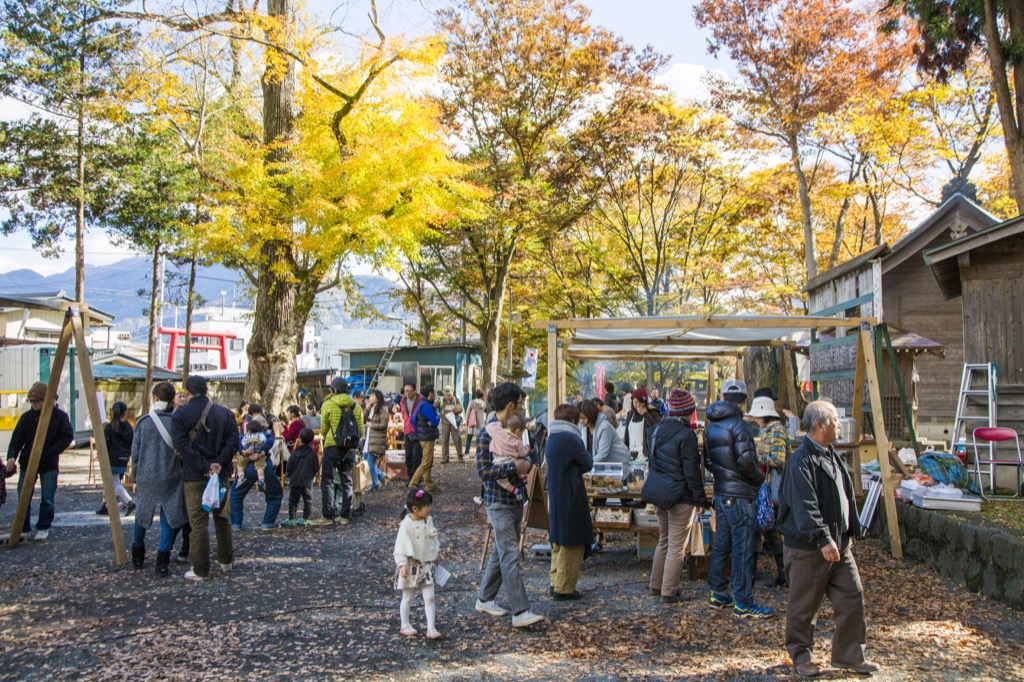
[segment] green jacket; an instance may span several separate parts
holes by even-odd
[[[357,404],[349,394],[338,394],[332,396],[324,401],[321,412],[321,432],[324,442],[324,447],[336,446],[335,436],[340,422],[342,408],[352,408],[359,432],[363,434],[364,428],[363,409]]]

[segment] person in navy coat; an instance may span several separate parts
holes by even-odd
[[[551,586],[549,592],[555,600],[576,600],[582,596],[576,589],[579,572],[586,548],[592,545],[594,538],[583,474],[593,469],[593,459],[581,437],[578,426],[580,411],[568,403],[557,407],[549,424],[549,433],[546,445],[547,483],[549,526],[549,536],[552,549],[551,564]]]

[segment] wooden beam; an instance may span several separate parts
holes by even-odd
[[[788,344],[783,347],[782,354],[782,370],[783,374],[782,381],[787,388],[788,403],[790,411],[795,415],[799,415],[797,395],[797,387],[795,382],[792,361],[792,352],[791,348]]]
[[[735,376],[737,380],[744,381],[744,362],[742,356],[737,356],[735,362]]]
[[[574,319],[534,322],[535,328],[544,329],[551,323],[558,329],[766,329],[807,330],[813,328],[857,328],[861,322],[867,321],[873,323],[873,318],[840,318],[809,316],[755,316],[747,317],[725,316],[711,316],[707,317],[651,317]]]
[[[892,478],[888,453],[888,441],[885,429],[878,371],[871,335],[871,325],[865,324],[860,327],[859,335],[858,354],[863,357],[874,426],[875,442],[882,482],[882,497],[884,501],[892,555],[898,559],[902,559],[902,547],[892,484]],[[861,472],[853,472],[859,476]]]
[[[707,409],[713,401],[713,397],[716,395],[715,384],[716,373],[714,360],[713,361],[708,362],[708,375],[706,395],[705,406],[705,415]]]
[[[120,515],[118,509],[118,499],[114,490],[113,479],[108,452],[103,432],[100,407],[90,358],[84,335],[82,318],[72,315],[71,323],[78,351],[79,363],[92,430],[95,438],[104,495],[107,506],[115,554],[115,560],[118,566],[127,564],[127,556]]]
[[[568,343],[568,347],[572,348],[594,346],[642,346],[649,347],[672,346],[699,346],[744,348],[750,346],[781,346],[783,342],[775,340],[744,341],[708,339],[704,340],[690,338],[668,339],[610,339],[606,340],[573,338]]]
[[[858,336],[858,346],[856,356],[853,403],[851,416],[854,420],[854,426],[852,440],[854,444],[854,487],[857,492],[863,492],[863,483],[860,474],[860,455],[859,444],[864,431],[862,423],[864,414],[863,407],[865,376],[865,362],[860,351],[860,337]]]
[[[558,404],[558,388],[559,370],[558,365],[559,355],[557,347],[557,327],[552,324],[547,327],[548,334],[547,345],[548,377],[548,415],[549,423]]]
[[[563,341],[559,340],[556,345],[558,374],[558,404],[566,403],[567,397],[566,374],[566,359],[563,345]]]
[[[683,354],[679,355],[673,354],[627,354],[566,352],[566,356],[577,360],[638,362],[650,360],[689,362],[707,362],[712,360],[733,358],[737,355],[733,353],[725,355],[691,355]]]
[[[72,328],[69,322],[71,312],[67,310],[59,338],[57,348],[50,369],[50,374],[39,420],[27,463],[20,475],[23,481],[22,490],[18,496],[18,501],[8,542],[10,548],[18,547],[21,537],[21,530],[28,514],[31,496],[29,492],[35,485],[40,459],[51,419],[59,385],[69,346],[72,339]]]

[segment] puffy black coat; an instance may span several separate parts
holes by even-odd
[[[713,403],[707,410],[707,422],[704,434],[704,459],[714,478],[714,495],[754,499],[765,479],[757,463],[755,444],[749,427],[743,419],[743,413],[738,405],[724,400]]]
[[[666,418],[650,430],[648,446],[652,446],[656,449],[649,458],[653,470],[675,481],[686,483],[686,490],[677,503],[690,504],[706,507],[710,504],[706,496],[701,469],[701,462],[696,435],[689,427],[688,423],[676,418]]]
[[[320,467],[317,455],[310,445],[299,445],[291,454],[287,466],[287,471],[289,478],[289,482],[292,487],[307,487],[311,486]]]

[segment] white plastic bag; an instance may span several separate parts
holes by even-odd
[[[202,509],[207,512],[219,508],[221,499],[221,494],[219,477],[215,474],[209,476],[208,483],[204,490],[202,498]]]
[[[444,587],[445,585],[452,576],[452,574],[442,566],[439,564],[435,564],[434,569],[434,578],[435,582],[438,587]]]
[[[901,462],[908,467],[913,468],[918,467],[918,462],[916,453],[913,448],[901,448],[898,452],[898,457]]]

